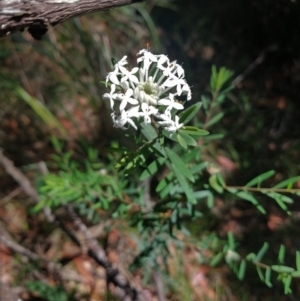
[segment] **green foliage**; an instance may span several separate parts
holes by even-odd
[[[43,282],[39,281],[28,281],[26,284],[27,289],[32,292],[36,293],[42,298],[47,301],[68,301],[75,300],[71,297],[69,297],[67,293],[62,286],[51,286]]]
[[[226,111],[222,110],[222,106],[227,100],[226,96],[233,86],[223,88],[233,73],[223,67],[218,71],[214,66],[211,81],[211,95],[202,97],[202,101],[195,104],[180,113],[180,123],[185,124],[172,136],[164,131],[142,123],[135,135],[128,134],[127,139],[135,145],[134,149],[113,144],[107,151],[106,164],[99,162],[99,155],[94,149],[89,148],[84,158],[80,160],[72,153],[63,153],[59,142],[53,138],[54,147],[59,154],[54,157],[58,173],[46,175],[39,185],[41,201],[35,209],[38,210],[45,206],[56,208],[68,203],[73,203],[80,213],[95,221],[102,213],[108,218],[123,218],[139,231],[136,236],[139,252],[132,262],[131,267],[149,266],[157,269],[159,265],[157,259],[161,257],[164,267],[167,267],[167,260],[170,255],[169,247],[171,242],[180,248],[183,244],[177,237],[178,231],[191,238],[188,221],[209,219],[210,209],[214,207],[216,197],[224,199],[231,199],[248,202],[263,214],[267,213],[266,197],[274,200],[286,213],[290,213],[289,206],[294,200],[285,194],[299,195],[299,190],[293,188],[300,177],[295,177],[268,188],[262,187],[264,183],[272,183],[272,177],[276,174],[273,170],[260,174],[243,186],[228,186],[219,169],[207,159],[207,154],[215,141],[222,139],[226,134],[216,130],[226,115]],[[298,251],[296,257],[296,269],[283,264],[286,256],[284,244],[280,248],[276,264],[264,263],[263,259],[270,247],[267,241],[258,251],[243,255],[239,253],[240,245],[229,231],[227,241],[221,241],[216,235],[200,242],[198,247],[210,250],[212,255],[207,260],[213,267],[225,262],[241,281],[246,277],[249,266],[255,267],[259,277],[269,288],[274,284],[273,273],[284,284],[284,293],[290,293],[292,279],[300,276],[300,256]],[[151,191],[151,201],[146,199],[144,186],[153,184]],[[200,114],[206,115],[203,124],[195,118]],[[205,221],[204,228],[209,223]],[[213,134],[209,135],[208,128]]]
[[[267,264],[262,261],[264,256],[266,255],[269,247],[268,243],[264,243],[264,244],[257,254],[251,253],[243,257],[235,250],[237,246],[233,235],[229,231],[228,236],[228,240],[223,247],[223,251],[220,252],[211,259],[210,264],[212,267],[219,263],[224,259],[239,279],[243,280],[245,276],[247,265],[251,264],[256,267],[257,272],[260,279],[263,282],[269,287],[273,287],[272,280],[272,273],[275,273],[277,276],[277,280],[281,281],[283,285],[285,294],[289,294],[292,293],[291,287],[292,279],[300,277],[299,262],[299,253],[297,250],[296,257],[296,268],[288,266],[281,264],[284,262],[285,252],[285,247],[281,244],[278,257],[278,264],[272,265]],[[265,270],[265,273],[262,272]]]
[[[126,184],[120,185],[116,176],[108,174],[104,164],[97,162],[98,153],[90,148],[88,156],[83,162],[75,161],[72,157],[72,152],[54,156],[56,163],[60,170],[57,174],[50,174],[45,175],[39,189],[41,201],[34,208],[35,211],[41,210],[45,206],[50,207],[54,209],[69,203],[75,203],[74,205],[79,208],[81,213],[86,215],[90,219],[97,218],[96,212],[100,209],[109,211],[110,208],[115,210],[123,199],[122,193]],[[115,208],[112,204],[113,203],[117,204]]]
[[[210,81],[210,85],[213,93],[220,91],[224,85],[230,78],[233,74],[233,72],[229,70],[224,67],[221,67],[218,72],[216,66],[212,66],[212,75]]]

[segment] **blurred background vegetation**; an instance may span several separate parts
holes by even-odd
[[[276,170],[274,183],[300,174],[299,152],[300,148],[300,38],[300,1],[277,0],[222,1],[184,0],[151,0],[146,2],[77,18],[50,29],[40,42],[35,40],[26,32],[18,33],[0,39],[0,146],[9,158],[37,184],[39,177],[38,161],[49,162],[54,151],[51,141],[53,135],[65,142],[64,150],[74,150],[78,157],[83,156],[87,146],[96,148],[103,163],[109,161],[105,148],[115,141],[126,145],[124,133],[112,127],[109,104],[101,99],[106,90],[101,82],[111,69],[111,58],[119,59],[127,54],[130,62],[135,61],[137,51],[150,44],[152,53],[163,53],[183,64],[186,74],[187,82],[192,86],[193,102],[197,102],[208,93],[212,65],[225,66],[234,72],[233,81],[236,86],[229,94],[222,107],[226,117],[211,131],[225,134],[223,138],[212,143],[205,153],[207,159],[220,167],[227,182],[232,185],[243,185],[259,174],[272,169]],[[173,270],[164,278],[169,287],[168,300],[300,300],[299,288],[295,285],[293,298],[284,296],[280,288],[270,289],[259,283],[256,275],[250,276],[242,283],[236,281],[226,268],[214,269],[198,266],[198,274],[192,271],[194,259],[187,262],[194,250],[188,245],[180,254],[174,253]],[[289,246],[291,252],[300,246],[299,235],[299,205],[293,204],[293,217],[289,218],[274,205],[268,205],[268,214],[263,216],[246,205],[220,199],[212,212],[208,212],[205,231],[223,236],[230,230],[239,238],[246,253],[254,246],[261,246],[266,237],[272,239],[275,257],[281,243]],[[37,228],[42,222],[38,217],[30,214],[31,202],[0,166],[0,218],[18,241],[36,250],[40,248],[48,252],[43,245],[54,239],[55,229]],[[29,267],[20,268],[17,260],[12,263],[7,277],[9,285],[23,285],[28,276]],[[115,236],[121,235],[116,230],[108,232],[105,239],[109,248],[113,248]],[[203,236],[201,224],[193,223],[189,226],[195,238]],[[188,281],[193,273],[202,277],[201,281],[193,276],[200,284],[197,289]],[[43,300],[43,295],[36,299],[27,294],[27,300]],[[214,215],[214,223],[209,223],[210,215]],[[178,285],[185,287],[178,293]],[[18,220],[13,219],[17,214]]]

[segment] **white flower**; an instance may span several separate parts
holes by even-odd
[[[182,68],[183,67],[177,64],[176,72],[179,78],[186,76],[185,75],[184,69]]]
[[[115,97],[116,99],[117,95],[118,94],[114,93],[116,88],[115,84],[112,84],[111,87],[111,92],[109,93],[105,93],[103,96],[103,98],[109,99],[110,100],[111,108],[112,109],[113,109],[114,103],[113,99],[114,100]]]
[[[128,79],[131,82],[138,84],[139,82],[138,78],[134,75],[132,74],[134,74],[140,69],[136,67],[134,68],[130,71],[129,71],[125,68],[124,67],[120,67],[120,71],[121,70],[123,76],[121,80],[121,83],[126,82]]]
[[[123,67],[123,66],[128,64],[127,60],[127,56],[124,56],[121,60],[114,65],[115,70],[116,72],[120,71],[120,68]]]
[[[130,97],[133,95],[133,91],[132,89],[128,89],[125,94],[121,94],[120,97],[121,98],[120,111],[123,111],[126,107],[128,102],[129,103],[133,105],[137,105],[139,102],[135,99]]]
[[[157,105],[158,97],[159,99],[160,87],[155,82],[154,84],[152,77],[149,77],[147,81],[139,84],[134,90],[134,96],[142,105],[142,103],[146,103],[152,105]]]
[[[117,71],[113,71],[109,73],[108,74],[106,78],[106,87],[109,80],[110,81],[115,84],[118,85],[120,84],[119,80],[117,76],[118,75]]]
[[[191,90],[184,78],[185,74],[184,69],[174,61],[171,63],[166,55],[154,55],[149,50],[143,49],[137,53],[137,60],[138,66],[131,69],[126,69],[127,61],[127,56],[125,56],[118,62],[114,66],[114,71],[107,74],[106,83],[111,85],[111,91],[103,95],[103,99],[109,99],[111,108],[114,109],[114,101],[121,101],[119,108],[114,111],[111,115],[115,126],[124,130],[130,127],[137,129],[139,119],[142,117],[145,124],[150,125],[153,121],[158,127],[162,127],[172,135],[184,125],[179,123],[179,118],[175,112],[184,108],[183,104],[179,103],[176,98],[182,95],[186,95],[187,100],[191,100]]]
[[[175,121],[172,121],[172,124],[165,127],[165,130],[169,131],[172,134],[179,130],[183,125],[184,124],[179,124],[179,117],[177,116],[175,116]]]
[[[155,116],[160,119],[162,120],[157,122],[157,123],[162,126],[165,127],[165,126],[169,126],[173,125],[173,120],[171,119],[171,115],[170,111],[167,111],[166,109],[165,114],[160,114]]]
[[[158,68],[162,70],[163,71],[163,75],[166,77],[171,76],[173,76],[173,72],[171,71],[174,71],[176,66],[176,61],[170,62],[168,61],[167,65],[166,67],[162,65],[158,65]]]
[[[138,114],[139,107],[133,107],[127,111],[123,110],[117,117],[114,111],[111,115],[114,123],[115,128],[116,127],[125,130],[129,128],[124,126],[128,123],[137,130],[137,128],[133,120],[131,119],[134,117],[139,117],[139,112]]]
[[[141,57],[137,59],[137,61],[138,63],[143,61],[144,63],[143,70],[148,70],[151,63],[153,62],[157,62],[157,57],[154,55],[149,51],[145,49],[144,49],[140,51],[139,51],[137,55],[142,55]]]
[[[183,90],[182,90],[185,85],[187,85],[186,81],[184,79],[180,78],[177,78],[173,77],[175,78],[170,78],[163,83],[163,86],[169,88],[166,90],[169,90],[171,88],[176,87],[177,95],[179,96],[181,95]]]
[[[188,101],[191,100],[191,90],[188,84],[186,83],[187,84],[183,85],[182,90],[183,94],[186,94],[187,95],[187,99]]]
[[[150,106],[146,103],[142,103],[141,105],[142,113],[139,114],[141,115],[139,116],[144,117],[144,123],[146,124],[150,124],[151,122],[151,115],[153,115],[157,114],[158,111],[159,110],[152,106]]]
[[[175,109],[180,110],[184,108],[184,106],[176,101],[174,98],[174,94],[170,93],[169,94],[169,98],[165,98],[158,101],[158,103],[159,105],[168,106],[168,109],[171,110],[174,108]]]

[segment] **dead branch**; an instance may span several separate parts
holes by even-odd
[[[88,255],[94,259],[97,263],[105,268],[107,277],[107,282],[114,284],[118,288],[122,288],[126,294],[120,297],[124,298],[129,295],[129,300],[136,300],[142,301],[145,299],[142,292],[139,292],[135,289],[133,290],[127,278],[123,275],[120,272],[109,260],[104,250],[101,248],[96,239],[93,238],[89,230],[76,213],[70,205],[66,205],[66,209],[69,215],[80,232],[81,232],[85,239],[85,243],[88,250]],[[80,244],[80,242],[78,241],[75,243]]]
[[[49,26],[54,26],[67,20],[75,17],[91,13],[92,12],[105,10],[144,1],[146,0],[28,0],[0,0],[0,36],[6,36],[17,31],[23,31],[26,27],[33,37],[37,39],[41,39],[42,35],[45,34]]]

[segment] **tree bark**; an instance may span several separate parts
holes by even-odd
[[[35,39],[41,39],[42,35],[46,32],[49,26],[54,26],[59,23],[61,23],[71,18],[102,10],[106,10],[120,6],[146,1],[147,0],[0,0],[0,36],[6,36],[17,31],[23,31],[26,27]]]

